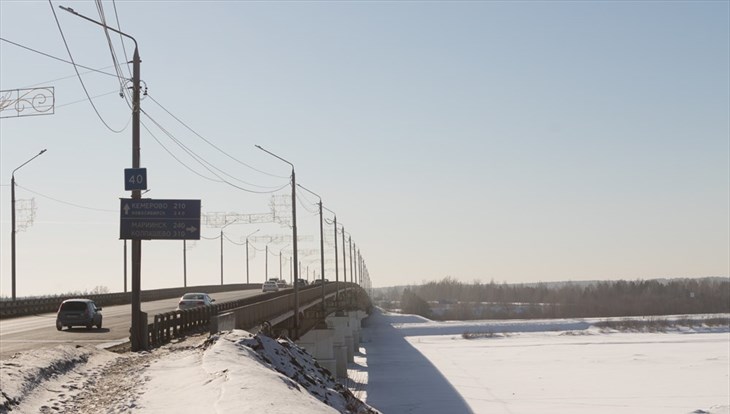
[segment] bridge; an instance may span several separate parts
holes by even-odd
[[[366,317],[371,305],[366,290],[354,283],[330,282],[323,285],[308,286],[298,289],[299,313],[295,319],[295,296],[292,288],[284,289],[277,292],[262,293],[260,284],[215,285],[142,291],[144,325],[146,329],[144,349],[152,349],[189,333],[205,331],[213,333],[224,330],[243,329],[253,333],[263,331],[273,337],[285,336],[293,340],[313,355],[324,366],[339,377],[346,377],[346,362],[351,362],[359,344],[360,321]],[[5,359],[16,352],[64,343],[106,345],[112,344],[122,348],[128,345],[130,325],[130,292],[86,296],[103,308],[104,329],[74,329],[58,332],[55,328],[55,312],[66,297],[61,297],[0,302],[0,359]],[[178,300],[185,292],[209,292],[216,300],[216,304],[180,311],[174,310]]]

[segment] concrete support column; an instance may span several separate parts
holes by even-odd
[[[347,313],[350,319],[350,327],[352,331],[353,345],[352,349],[354,353],[359,353],[360,337],[361,325],[360,323],[361,319],[359,315],[359,311],[352,311]]]
[[[337,376],[337,363],[334,346],[335,333],[335,329],[313,329],[308,332],[297,341],[298,345],[303,348],[314,357],[321,366],[329,370],[333,376]]]
[[[347,316],[333,316],[326,319],[327,326],[334,329],[334,345],[335,357],[337,361],[337,378],[347,378],[347,362],[354,362],[354,355],[352,352],[352,334],[349,326],[350,318]]]

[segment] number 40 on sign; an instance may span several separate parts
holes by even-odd
[[[146,168],[128,168],[124,170],[125,176],[125,191],[142,190],[147,190],[147,175]]]

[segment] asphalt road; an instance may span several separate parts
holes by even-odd
[[[0,360],[5,360],[17,352],[63,344],[99,345],[124,342],[128,340],[131,323],[131,305],[120,305],[116,306],[104,307],[101,312],[103,316],[102,329],[95,328],[90,330],[80,327],[58,331],[55,326],[56,313],[50,313],[24,317],[0,320]],[[149,302],[143,302],[141,306],[143,311],[148,313],[149,324],[153,322],[154,315],[174,310],[180,298],[174,298]],[[258,295],[262,293],[259,289],[216,293],[210,295],[217,303],[229,301]]]

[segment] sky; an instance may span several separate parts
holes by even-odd
[[[257,214],[276,212],[278,222],[249,224],[240,219],[224,228],[223,269],[221,273],[220,222],[204,222],[199,241],[186,243],[184,266],[183,241],[144,241],[142,251],[142,289],[197,285],[246,282],[245,238],[250,232],[249,279],[252,283],[279,276],[279,251],[286,277],[291,249],[289,235],[290,166],[254,147],[258,144],[295,165],[297,182],[321,196],[325,207],[334,211],[366,263],[372,286],[404,285],[451,277],[464,281],[523,283],[546,281],[721,276],[730,275],[730,2],[203,2],[199,1],[100,2],[107,22],[137,39],[141,61],[141,77],[148,93],[142,102],[141,165],[148,170],[149,198],[201,200],[204,217],[214,213]],[[119,238],[119,198],[124,198],[123,169],[131,167],[131,109],[118,92],[130,83],[116,79],[109,43],[102,28],[58,8],[61,4],[99,21],[99,9],[94,2],[1,1],[0,8],[0,90],[53,86],[55,99],[53,115],[15,117],[5,108],[0,124],[0,296],[11,295],[10,184],[12,171],[45,148],[46,152],[16,172],[16,199],[35,201],[33,224],[16,234],[17,292],[19,296],[91,290],[99,286],[115,292],[124,290],[124,243]],[[302,278],[319,270],[319,221],[315,196],[300,190],[297,217]],[[131,60],[134,43],[112,34],[109,38],[120,63]],[[326,278],[334,280],[333,228],[326,222]],[[35,53],[8,41],[66,60],[107,73],[93,72]],[[28,224],[28,201],[19,202],[19,224]],[[267,274],[264,250],[271,237]],[[129,78],[128,64],[119,68]]]

